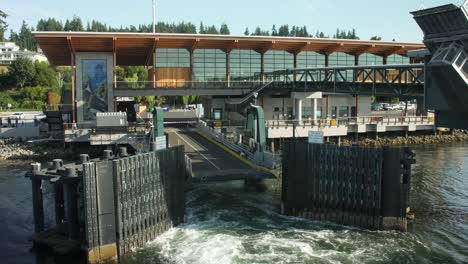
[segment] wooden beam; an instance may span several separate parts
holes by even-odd
[[[190,50],[193,51],[198,47],[200,43],[200,39],[198,37],[192,44]]]
[[[328,46],[323,49],[322,49],[320,53],[324,54],[328,54],[328,55],[333,53],[339,49],[339,48],[344,46],[344,43],[336,43],[338,44],[333,44]]]
[[[145,64],[145,66],[149,66],[149,63],[152,59],[157,48],[157,45],[159,41],[159,38],[154,38],[151,50],[148,52],[147,57]],[[153,63],[154,65],[154,62]]]
[[[265,43],[260,49],[258,49],[254,50],[261,54],[263,54],[269,50],[273,48],[276,43],[276,42],[274,39],[273,41]]]
[[[235,40],[224,49],[224,50],[226,53],[230,53],[231,51],[235,49],[239,49],[239,40],[235,39],[237,40]]]
[[[350,55],[357,55],[359,56],[363,54],[376,47],[376,45],[374,44],[372,45],[367,45],[360,47],[356,49],[351,52],[347,53]]]
[[[297,49],[290,53],[297,54],[298,54],[303,51],[312,44],[310,43],[312,42],[308,42],[304,43],[301,47]]]
[[[403,50],[405,50],[405,46],[399,46],[395,47],[391,47],[383,51],[378,53],[378,55],[383,56],[388,56],[393,54],[397,54]]]

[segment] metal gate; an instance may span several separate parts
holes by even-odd
[[[283,152],[283,167],[282,200],[285,214],[296,215],[315,220],[324,221],[329,221],[340,224],[362,227],[372,229],[406,229],[406,211],[408,204],[409,185],[411,170],[414,154],[408,149],[383,148],[343,147],[327,144],[309,144],[302,142],[286,143]]]

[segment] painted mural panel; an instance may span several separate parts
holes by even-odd
[[[83,120],[85,121],[96,120],[96,112],[106,112],[108,108],[107,103],[107,60],[103,59],[83,59],[82,63],[83,107]]]

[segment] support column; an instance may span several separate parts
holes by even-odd
[[[302,121],[302,99],[297,99],[297,114],[298,112],[297,119],[298,121]]]
[[[383,58],[383,65],[387,65],[388,57],[389,56],[385,55],[381,58]]]
[[[190,58],[190,64],[191,80],[190,80],[192,83],[191,87],[192,85],[193,87],[193,81],[195,81],[194,68],[194,50],[192,49],[189,50]]]
[[[230,88],[231,86],[231,75],[230,58],[230,52],[228,49],[226,52],[226,77],[227,87]]]
[[[356,54],[355,56],[354,54],[354,61],[355,59],[354,65],[357,66],[359,65],[359,58],[360,56]]]
[[[261,57],[261,69],[260,76],[261,74],[260,78],[262,82],[265,82],[265,52],[262,52],[260,53]]]
[[[41,163],[32,163],[32,174],[33,174],[31,178],[32,186],[33,212],[34,222],[34,229],[35,233],[38,233],[44,231],[44,212],[43,203],[42,182],[42,178],[38,174],[41,169]]]
[[[72,92],[71,90],[72,98],[72,123],[75,123],[76,121],[76,104],[75,99],[76,101],[75,94],[76,90],[75,88],[76,72],[75,59],[75,55],[72,51],[71,56],[71,60],[72,74],[71,78]]]
[[[313,101],[313,118],[315,124],[317,121],[317,98],[314,98]]]
[[[329,65],[329,54],[327,53],[323,54],[325,55],[325,67],[328,67]]]
[[[326,103],[325,118],[328,119],[329,117],[329,95],[325,95],[326,99]]]
[[[356,117],[359,116],[359,97],[356,93],[355,98],[355,105]]]
[[[297,80],[297,72],[296,70],[298,66],[297,60],[298,54],[296,51],[294,54],[293,52],[293,66],[294,70],[293,75],[293,81],[296,82]]]

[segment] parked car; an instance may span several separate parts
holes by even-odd
[[[26,115],[24,113],[20,112],[17,112],[13,114],[13,119],[25,119]]]
[[[392,111],[401,109],[399,108],[401,107],[397,104],[389,104],[387,105],[385,110]]]
[[[162,105],[161,107],[163,110],[163,112],[169,112],[169,106],[167,105]]]
[[[373,105],[372,103],[371,110],[374,111],[380,111],[384,110],[383,107],[384,106],[380,103],[374,103]]]
[[[387,103],[381,103],[381,106],[382,110],[388,110],[388,108],[389,104]]]
[[[40,115],[35,115],[34,119],[38,121],[45,119],[46,119],[46,115],[44,114],[38,114]]]

